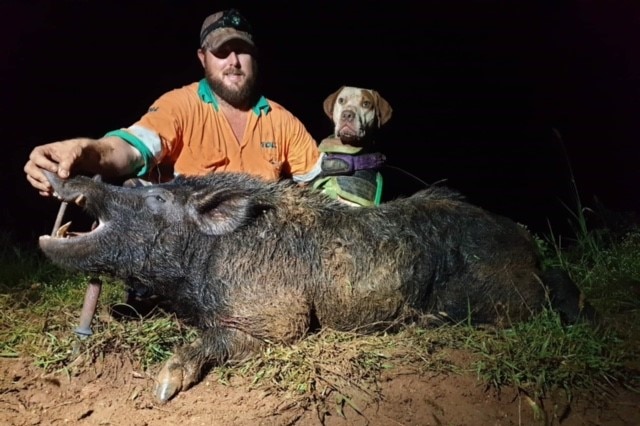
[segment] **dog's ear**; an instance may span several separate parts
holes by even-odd
[[[386,123],[390,119],[392,115],[392,109],[389,103],[376,91],[372,90],[373,95],[375,104],[378,127],[380,127]]]
[[[337,99],[338,96],[345,86],[342,86],[335,92],[330,95],[324,100],[323,105],[324,111],[329,118],[333,119],[333,108]]]

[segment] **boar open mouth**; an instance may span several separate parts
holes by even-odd
[[[51,234],[39,236],[40,244],[49,245],[67,242],[72,239],[76,240],[86,238],[100,232],[105,225],[103,221],[98,218],[91,226],[90,230],[82,232],[80,231],[71,231],[72,221],[69,221],[60,226],[68,202],[64,201],[62,203]],[[74,203],[82,207],[84,204],[85,198],[84,196],[80,196],[74,200]]]
[[[70,221],[59,227],[50,235],[44,235],[40,237],[43,238],[66,239],[88,236],[88,235],[99,231],[104,225],[103,221],[98,220],[92,224],[90,231],[79,232],[81,231],[71,231],[69,230],[73,222]]]
[[[41,248],[52,248],[61,245],[67,245],[70,241],[79,242],[76,240],[83,240],[100,232],[105,225],[103,221],[98,218],[94,221],[89,231],[84,232],[74,231],[70,231],[72,223],[71,220],[61,226],[68,204],[73,203],[81,207],[85,206],[88,197],[78,191],[65,191],[62,181],[56,176],[48,172],[44,172],[56,190],[55,195],[62,199],[61,205],[57,215],[53,229],[50,235],[44,235],[40,236],[39,241]],[[94,181],[100,180],[94,177]]]

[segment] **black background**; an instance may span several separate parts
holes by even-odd
[[[344,84],[376,89],[395,108],[392,120],[382,129],[381,148],[387,154],[389,167],[384,170],[387,199],[409,194],[423,186],[443,179],[478,205],[526,224],[534,231],[562,233],[569,231],[570,214],[565,205],[575,206],[571,178],[575,180],[583,205],[590,206],[596,196],[608,209],[623,212],[640,210],[639,117],[640,109],[640,7],[634,1],[399,1],[315,2],[271,0],[267,2],[57,0],[0,2],[1,131],[5,165],[1,174],[2,227],[21,240],[34,243],[37,235],[50,231],[58,204],[41,197],[27,184],[22,169],[33,146],[78,136],[101,137],[105,132],[132,124],[161,93],[200,79],[202,74],[196,55],[200,25],[207,14],[235,5],[252,22],[260,53],[260,70],[265,95],[294,112],[318,141],[331,133],[332,125],[321,109],[324,98]]]

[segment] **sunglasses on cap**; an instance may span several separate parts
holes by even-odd
[[[237,30],[251,34],[252,28],[249,22],[235,9],[229,9],[231,10],[224,11],[222,16],[217,20],[205,28],[201,33],[200,42],[202,44],[209,34],[219,28],[233,28]]]

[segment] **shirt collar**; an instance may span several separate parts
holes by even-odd
[[[219,104],[206,79],[202,79],[199,83],[198,88],[198,94],[201,100],[206,103],[212,104],[213,108],[217,111],[219,110]],[[272,111],[267,99],[263,96],[261,96],[256,103],[252,108],[252,110],[258,117],[263,111],[265,115]]]

